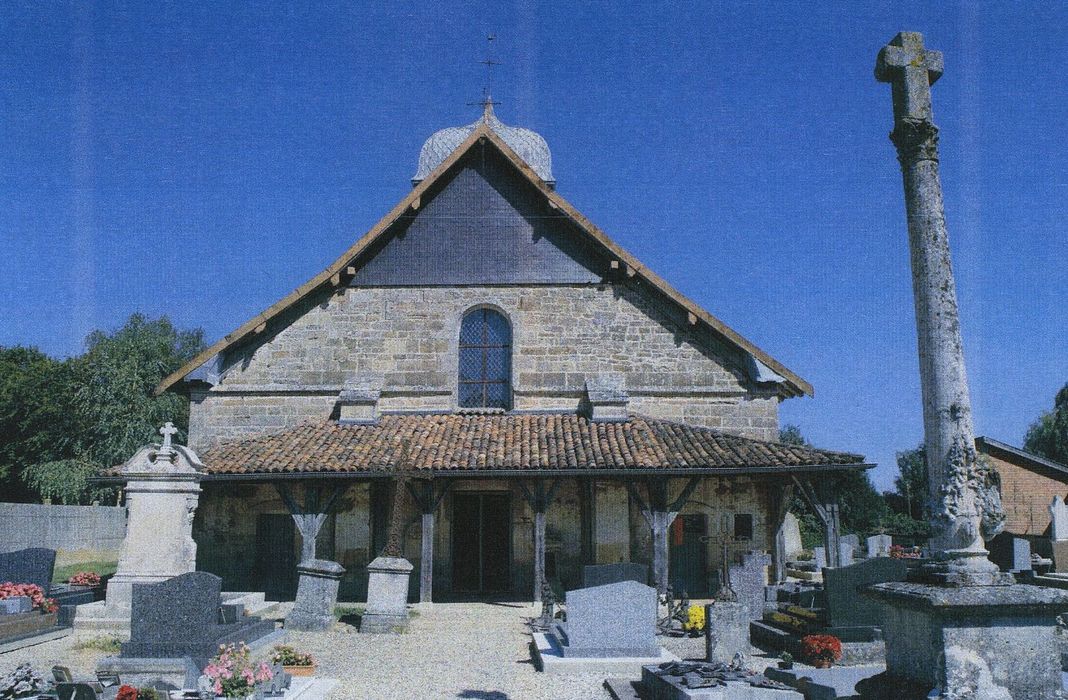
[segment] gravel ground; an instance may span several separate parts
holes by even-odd
[[[601,675],[547,675],[536,672],[530,658],[527,619],[536,615],[539,609],[524,603],[439,603],[419,610],[406,633],[398,635],[360,635],[354,626],[341,621],[327,633],[288,632],[289,642],[313,654],[320,664],[317,675],[338,679],[340,683],[330,696],[330,700],[428,700],[450,698],[485,700],[599,700],[608,697]],[[45,672],[57,662],[71,667],[76,675],[92,675],[96,661],[107,653],[91,649],[77,649],[72,636],[56,641],[0,655],[0,674],[6,673],[24,661],[30,661],[38,671]],[[703,659],[704,639],[663,637],[662,642],[668,650],[684,659]],[[756,655],[751,666],[760,671],[771,661]]]

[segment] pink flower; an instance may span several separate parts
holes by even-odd
[[[216,680],[213,686],[214,692],[218,695],[222,694],[223,690],[221,680]]]

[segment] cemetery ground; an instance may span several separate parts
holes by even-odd
[[[319,665],[316,676],[339,679],[340,683],[329,696],[331,700],[356,699],[468,698],[486,700],[592,699],[609,697],[603,687],[605,675],[553,675],[536,672],[530,657],[528,619],[537,616],[541,608],[524,602],[474,602],[466,603],[436,603],[429,606],[416,605],[408,631],[399,635],[359,634],[353,615],[346,615],[328,632],[287,632],[287,642],[314,655]],[[0,655],[0,674],[8,673],[24,661],[45,672],[55,664],[68,665],[77,676],[92,677],[97,661],[113,652],[69,637]],[[657,638],[664,647],[682,659],[704,660],[704,638],[664,637]],[[773,661],[755,650],[750,665],[758,671]],[[283,618],[290,604],[280,604],[268,617]]]

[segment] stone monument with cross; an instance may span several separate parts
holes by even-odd
[[[876,584],[865,591],[883,603],[887,671],[871,681],[863,697],[909,698],[1042,699],[1063,697],[1059,657],[1053,637],[1056,614],[1068,609],[1068,592],[1014,584],[1014,578],[990,562],[983,538],[997,533],[1004,519],[989,467],[977,456],[939,172],[938,130],[933,121],[931,86],[943,73],[943,54],[925,48],[921,34],[903,31],[878,53],[875,78],[892,86],[894,125],[890,137],[897,150],[903,176],[916,317],[932,531],[931,560],[904,582]]]
[[[178,428],[168,421],[159,431],[163,438],[161,443],[144,446],[116,471],[125,482],[127,513],[127,529],[115,575],[108,581],[103,614],[94,616],[93,626],[114,631],[123,636],[128,635],[133,583],[155,583],[196,570],[196,545],[192,536],[192,525],[199,498],[203,466],[198,457],[190,448],[172,443]],[[76,616],[75,627],[81,626]]]

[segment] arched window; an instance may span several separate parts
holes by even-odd
[[[461,408],[510,408],[511,398],[511,351],[512,337],[510,324],[503,314],[488,308],[476,308],[466,313],[461,324],[459,344],[459,368],[458,403]]]

